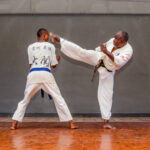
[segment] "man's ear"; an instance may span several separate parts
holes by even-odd
[[[44,34],[44,38],[47,42],[49,39],[49,35],[48,34]]]

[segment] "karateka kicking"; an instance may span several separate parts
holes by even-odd
[[[46,93],[50,94],[53,98],[56,108],[60,121],[66,122],[70,122],[70,127],[73,129],[77,128],[72,119],[71,113],[70,112],[63,97],[62,97],[59,89],[51,72],[51,67],[55,68],[58,63],[59,57],[58,55],[57,58],[55,52],[55,48],[52,43],[47,42],[49,41],[49,34],[47,30],[43,28],[40,28],[37,33],[37,37],[38,41],[28,46],[28,55],[30,67],[30,72],[27,77],[27,81],[23,100],[21,100],[18,104],[17,110],[15,112],[12,118],[13,119],[13,123],[12,124],[11,129],[16,129],[18,124],[18,122],[22,122],[26,109],[26,108],[30,101],[32,97],[33,96],[41,89],[43,89]]]
[[[114,38],[112,38],[107,42],[103,44],[101,44],[94,50],[87,50],[82,48],[76,44],[66,40],[52,33],[50,33],[51,39],[53,43],[56,42],[60,43],[62,52],[69,57],[78,61],[84,62],[96,67],[98,69],[99,75],[98,97],[98,102],[99,102],[102,119],[104,120],[104,128],[109,129],[114,128],[109,122],[111,115],[112,101],[113,93],[114,79],[115,71],[119,69],[125,65],[130,59],[132,57],[133,51],[132,47],[131,46],[128,42],[128,33],[123,31],[119,31],[119,32],[115,34]]]

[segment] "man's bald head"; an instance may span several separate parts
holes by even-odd
[[[125,42],[127,42],[129,38],[128,33],[124,31],[120,31],[116,33],[115,36],[116,37],[117,35],[117,38],[121,38],[124,39]]]
[[[116,33],[114,37],[114,45],[116,48],[120,48],[126,45],[126,44],[128,40],[128,33],[123,31],[120,31]]]

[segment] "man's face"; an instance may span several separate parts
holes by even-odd
[[[117,48],[121,48],[122,47],[127,43],[123,40],[125,39],[120,35],[122,34],[118,33],[114,36],[114,42],[113,40],[114,46]]]

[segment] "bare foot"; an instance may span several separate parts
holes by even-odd
[[[71,119],[70,124],[70,128],[73,129],[78,129],[79,128]]]
[[[18,121],[14,120],[10,129],[12,130],[16,130],[17,129]]]
[[[15,130],[18,129],[12,126],[10,129],[13,130]]]
[[[107,123],[108,124],[104,124],[103,127],[105,129],[116,129],[116,127],[114,127],[111,125]]]
[[[56,35],[51,32],[50,33],[49,32],[52,43],[58,42],[59,43],[60,43],[60,39],[58,35]]]
[[[50,35],[52,43],[55,43],[55,39],[53,34],[54,33],[50,32]]]
[[[78,129],[79,127],[75,124],[71,124],[71,129]]]

